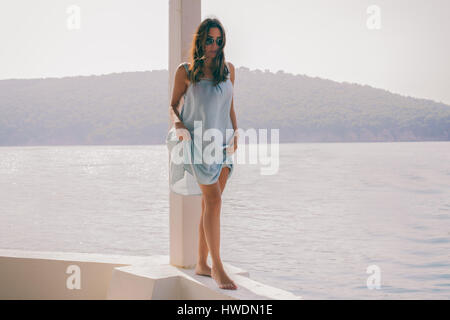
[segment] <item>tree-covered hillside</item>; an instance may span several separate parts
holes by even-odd
[[[397,141],[450,140],[450,106],[429,100],[406,97],[383,90],[360,85],[280,72],[274,74],[240,67],[236,69],[236,77],[234,93],[234,103],[239,128],[249,128],[264,129],[279,128],[281,142],[324,141]],[[168,128],[168,70],[116,73],[106,75],[22,80],[0,80],[0,145],[73,145],[96,144],[163,144]]]

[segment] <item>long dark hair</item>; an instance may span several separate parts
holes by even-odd
[[[225,59],[223,50],[226,44],[226,37],[224,29],[220,21],[215,18],[205,18],[198,27],[193,37],[190,53],[190,58],[189,79],[191,83],[197,83],[204,74],[203,73],[204,64],[206,59],[205,52],[205,43],[210,29],[216,27],[220,30],[222,39],[223,41],[212,63],[213,79],[215,87],[220,83],[227,80],[227,78],[230,72],[225,64]]]

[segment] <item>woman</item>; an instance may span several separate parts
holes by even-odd
[[[181,63],[176,70],[170,109],[171,117],[174,125],[166,141],[181,141],[185,148],[183,152],[190,151],[189,156],[192,162],[182,164],[177,172],[171,169],[171,173],[175,180],[188,173],[195,177],[196,183],[201,188],[202,200],[202,213],[199,226],[199,253],[195,272],[200,275],[211,276],[222,289],[237,289],[237,285],[229,278],[224,269],[220,256],[220,225],[221,197],[227,181],[233,171],[233,165],[230,154],[234,153],[237,147],[237,128],[236,117],[233,104],[234,66],[230,63],[225,63],[223,50],[226,42],[224,29],[221,23],[216,19],[207,18],[199,25],[193,38],[190,54],[190,63]],[[218,129],[224,138],[220,143],[224,161],[211,164],[194,162],[192,155],[202,155],[206,145],[203,141],[200,147],[194,143],[194,121],[201,121],[203,131],[210,129]],[[180,100],[184,95],[184,102],[181,114],[177,111]],[[211,255],[212,261],[212,268],[207,265],[208,251]]]

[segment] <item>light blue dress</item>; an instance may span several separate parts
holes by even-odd
[[[166,136],[166,142],[169,152],[169,186],[173,192],[184,195],[202,195],[201,190],[197,184],[212,184],[218,181],[223,165],[230,168],[228,179],[232,176],[234,168],[232,155],[227,154],[226,149],[232,142],[234,132],[230,116],[231,104],[233,96],[233,85],[228,74],[227,80],[220,83],[215,87],[212,79],[202,79],[195,84],[190,83],[184,95],[184,101],[180,117],[192,137],[190,141],[178,139],[173,125]],[[224,154],[222,161],[210,163],[203,161],[205,147],[210,151],[214,142]],[[215,142],[215,138],[205,138],[205,131],[214,128],[221,132],[223,139]],[[177,153],[183,160],[182,162],[172,160],[173,153]],[[182,63],[186,70],[189,74],[189,67],[187,63]],[[198,134],[194,137],[194,128]]]

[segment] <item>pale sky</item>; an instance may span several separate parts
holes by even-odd
[[[450,0],[307,0],[202,0],[202,18],[213,15],[221,20],[227,32],[226,58],[237,67],[244,66],[253,69],[288,72],[333,80],[365,84],[403,95],[429,99],[450,104]],[[37,78],[100,74],[131,71],[145,71],[157,69],[168,69],[168,0],[0,0],[0,79]],[[80,30],[68,30],[67,21],[70,14],[65,11],[71,5],[76,5],[81,9]],[[366,13],[369,5],[376,5],[380,10],[380,29],[370,30],[366,22],[374,13]]]

